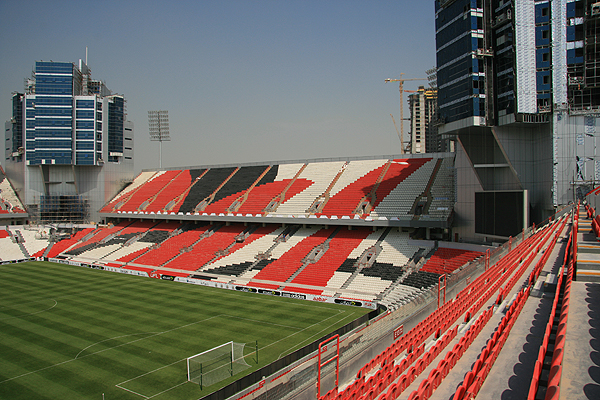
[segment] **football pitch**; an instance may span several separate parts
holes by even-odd
[[[247,293],[154,279],[47,262],[0,265],[0,399],[93,399],[97,400],[198,399],[234,380],[312,342],[370,311],[363,308],[319,303]],[[251,367],[238,375],[201,390],[198,384],[187,382],[187,358],[230,341],[245,343],[246,361]],[[255,348],[257,341],[259,350],[257,363]]]

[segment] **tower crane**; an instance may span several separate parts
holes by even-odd
[[[399,82],[400,102],[400,120],[401,124],[400,128],[401,134],[401,153],[404,154],[404,130],[403,125],[404,127],[403,104],[403,94],[404,92],[403,85],[405,81],[410,81],[427,80],[426,78],[422,78],[402,79],[402,75],[405,73],[400,73],[401,77],[400,79],[391,79],[389,78],[385,79],[385,83],[392,82]]]

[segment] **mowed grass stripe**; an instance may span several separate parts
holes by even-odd
[[[24,263],[0,267],[0,279],[12,282],[0,297],[17,307],[0,315],[0,327],[12,327],[0,333],[0,376],[0,399],[58,398],[99,399],[104,392],[108,399],[141,399],[136,395],[114,385],[125,382],[124,387],[159,400],[174,399],[195,399],[209,393],[186,381],[185,358],[231,340],[248,343],[248,354],[258,339],[260,349],[260,364],[252,366],[245,374],[274,360],[278,356],[313,340],[363,314],[369,310],[259,295],[164,281],[52,263]],[[58,301],[56,307],[31,315],[14,315],[36,309],[34,301],[46,302],[49,297]],[[214,386],[220,386],[239,377],[235,377]],[[37,386],[46,388],[37,394]],[[10,319],[2,321],[1,317],[8,315]]]
[[[58,359],[60,361],[71,359],[77,354],[79,347],[77,343],[71,344],[71,342],[78,342],[80,338],[71,337],[67,334],[53,329],[49,329],[43,326],[36,325],[31,328],[31,324],[23,324],[22,327],[5,324],[0,324],[0,329],[2,332],[2,337],[6,336],[8,338],[1,342],[9,344],[14,348],[29,353],[36,354],[38,359],[42,355],[44,350],[51,350],[52,353],[49,361]]]
[[[34,390],[31,384],[22,384],[16,381],[11,381],[6,383],[2,384],[2,390],[0,390],[0,398],[5,399],[13,399],[17,400],[24,399],[49,400],[54,400],[57,398],[53,397],[53,393],[46,390],[40,393]]]

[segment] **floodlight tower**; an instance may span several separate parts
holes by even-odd
[[[159,168],[162,168],[162,141],[170,141],[168,115],[168,111],[164,110],[159,111],[148,111],[150,141],[159,141],[160,144],[159,149]]]

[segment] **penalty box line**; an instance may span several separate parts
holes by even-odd
[[[160,370],[171,366],[178,363],[187,360],[184,358],[164,366],[157,368],[153,370],[124,381],[114,385],[123,390],[130,392],[146,399],[150,399],[161,394],[166,392],[172,389],[187,383],[187,380],[174,386],[159,393],[155,394],[151,396],[146,396],[122,386],[120,386],[129,382],[153,373]]]
[[[159,393],[150,396],[146,396],[122,386],[127,383],[160,370],[166,368],[183,361],[188,360],[185,358],[163,366],[119,383],[114,386],[144,398],[146,399],[150,399],[178,387],[188,382],[187,380]],[[299,329],[298,331],[286,336],[263,347],[264,348],[269,347],[296,335],[321,323],[341,314],[345,314],[345,312],[337,309],[337,314],[334,314],[328,317],[324,320],[311,325],[302,329],[295,327],[272,323],[274,325],[294,329]],[[224,313],[214,317],[229,317],[233,318],[254,321],[258,321],[253,319],[234,316],[231,316]],[[298,345],[291,347],[293,348]],[[342,319],[346,317],[345,315]],[[319,332],[323,331],[325,328]],[[284,354],[285,352],[279,355]]]

